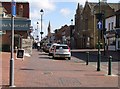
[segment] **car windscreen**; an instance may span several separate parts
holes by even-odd
[[[68,46],[56,46],[56,49],[68,49]]]
[[[51,44],[47,44],[47,46],[51,46]]]

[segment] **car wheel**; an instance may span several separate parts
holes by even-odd
[[[50,53],[47,55],[50,56]]]
[[[54,59],[54,56],[51,57]]]
[[[70,58],[72,57],[68,57],[68,60],[72,59]]]

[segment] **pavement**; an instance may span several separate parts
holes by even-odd
[[[48,88],[51,87],[74,87],[72,88],[78,87],[78,89],[83,87],[87,87],[89,89],[93,89],[89,87],[95,87],[94,89],[97,89],[97,87],[101,88],[102,89],[106,88],[107,89],[106,87],[109,87],[109,89],[118,89],[119,85],[119,75],[109,75],[107,74],[103,71],[96,71],[96,69],[94,66],[90,65],[86,65],[86,63],[82,60],[79,59],[75,57],[72,57],[71,60],[58,60],[60,59],[55,60],[51,58],[49,58],[47,54],[43,52],[38,52],[35,48],[32,53],[33,53],[31,57],[24,57],[24,60],[18,59],[16,59],[16,55],[14,55],[15,63],[15,74],[14,72],[15,80],[15,84],[16,88],[18,87],[22,88],[27,87],[33,87],[31,88],[36,89],[35,87],[39,88],[44,87]],[[0,74],[1,72],[0,79],[0,87],[2,87],[4,89],[9,88],[9,67],[10,57],[10,53],[6,52],[3,52],[1,53],[2,57],[0,60],[0,67]]]

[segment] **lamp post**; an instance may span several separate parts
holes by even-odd
[[[41,42],[42,40],[42,34],[43,36],[42,27],[42,17],[44,13],[43,9],[40,10],[41,18],[41,33],[40,31],[41,37]]]
[[[73,19],[71,19],[71,25],[73,25]]]
[[[10,88],[11,87],[15,87],[14,82],[14,18],[16,15],[16,2],[13,0],[11,0],[11,53],[10,66],[10,76],[9,79],[10,77],[9,83]]]
[[[70,30],[70,47],[72,50],[72,45],[73,33],[73,19],[71,19],[71,23]]]
[[[99,25],[98,28],[98,56],[97,67],[97,71],[100,71],[100,64],[101,58],[100,45],[100,31],[101,27],[99,23],[98,25]],[[99,1],[99,11],[98,16],[99,18],[98,19],[100,23],[101,18],[100,7],[100,0]]]
[[[37,22],[37,40],[39,43],[39,36],[38,31],[39,33],[38,28],[39,22]]]

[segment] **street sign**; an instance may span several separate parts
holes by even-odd
[[[12,12],[12,16],[14,16],[15,18],[16,14],[16,2],[13,0],[12,1],[12,7],[11,5]]]
[[[97,25],[97,27],[100,31],[102,28],[102,22],[100,20]]]

